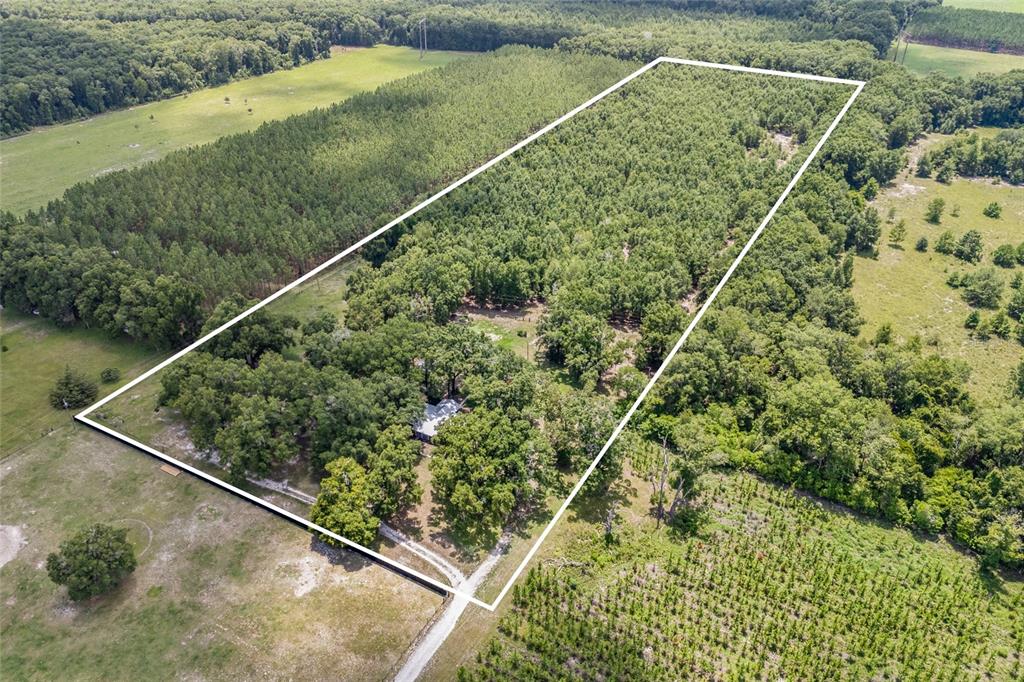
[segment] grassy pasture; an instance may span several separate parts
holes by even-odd
[[[1016,340],[993,337],[987,341],[973,340],[962,325],[971,309],[962,299],[959,291],[947,286],[946,281],[950,273],[992,266],[991,255],[995,248],[1004,243],[1020,244],[1024,239],[1024,202],[1020,198],[1020,188],[984,180],[955,178],[949,185],[905,174],[875,200],[875,205],[884,220],[891,207],[895,209],[894,221],[906,219],[907,235],[900,248],[892,248],[886,241],[891,224],[885,224],[877,258],[856,258],[853,294],[865,322],[861,337],[871,338],[881,324],[889,322],[898,336],[905,340],[915,334],[920,336],[927,349],[933,349],[943,355],[965,361],[972,369],[968,387],[977,398],[997,402],[1004,398],[1011,368],[1024,356],[1024,350]],[[984,254],[981,264],[969,265],[952,256],[934,252],[933,247],[942,231],[950,230],[958,237],[972,228],[978,230],[983,236]],[[924,219],[926,205],[935,197],[943,197],[947,206],[940,225],[932,225]],[[992,219],[982,215],[982,209],[994,200],[1003,206],[1002,218]],[[924,254],[915,250],[915,244],[922,235],[929,240],[929,249]],[[1007,284],[1015,270],[999,270]],[[950,215],[955,204],[960,206],[958,218]],[[1002,302],[1004,307],[1009,293],[1006,287]],[[996,311],[982,311],[983,318],[991,315]]]
[[[100,330],[78,327],[66,329],[57,328],[48,320],[7,310],[0,313],[1,338],[4,350],[0,360],[0,458],[5,457],[55,429],[69,426],[73,411],[56,410],[49,405],[48,395],[57,377],[67,364],[99,383],[101,397],[144,371],[158,361],[162,354],[124,339],[113,339]],[[121,371],[121,380],[113,384],[100,384],[99,373],[108,366]]]
[[[157,461],[79,425],[49,435],[5,460],[1,472],[0,521],[5,537],[17,537],[14,553],[0,570],[0,638],[3,642],[0,679],[334,679],[342,669],[348,679],[384,679],[442,602],[439,596],[353,554],[313,546],[309,533],[184,473],[175,478],[159,470]],[[94,521],[128,528],[140,564],[132,576],[113,593],[76,605],[45,575],[45,558],[67,534]]]
[[[178,148],[209,143],[224,135],[248,131],[266,122],[338,102],[387,82],[447,63],[460,55],[452,52],[430,52],[422,62],[416,49],[381,45],[372,48],[338,52],[331,59],[318,61],[290,70],[277,72],[195,92],[183,96],[96,116],[86,120],[37,129],[24,135],[0,141],[0,206],[19,214],[44,205],[75,184],[111,171],[134,167],[159,158]]]
[[[946,0],[942,3],[945,6],[968,9],[1024,13],[1024,0]]]
[[[1024,56],[1017,55],[985,52],[912,43],[907,47],[901,44],[901,60],[906,67],[912,71],[923,74],[937,71],[948,75],[969,78],[981,73],[1000,74],[1016,69],[1024,69]],[[902,52],[905,48],[907,52],[904,60]]]

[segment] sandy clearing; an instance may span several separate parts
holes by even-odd
[[[0,527],[0,567],[12,560],[26,543],[22,526],[8,525],[4,525]]]

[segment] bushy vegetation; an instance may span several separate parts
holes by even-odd
[[[711,507],[704,530],[693,536],[666,535],[624,518],[614,523],[610,538],[593,531],[563,547],[561,555],[532,569],[524,581],[513,588],[511,609],[499,621],[497,634],[458,675],[461,680],[643,679],[648,680],[705,679],[1017,679],[1024,668],[1024,628],[1017,616],[1024,605],[1020,588],[1006,592],[971,571],[969,563],[948,552],[828,511],[798,495],[746,476],[730,476],[713,480],[705,496]]]
[[[959,134],[953,139],[929,150],[919,161],[918,174],[922,177],[929,177],[934,172],[939,179],[948,179],[952,173],[964,176],[1000,177],[1014,184],[1024,184],[1024,131],[1016,129],[1000,131],[994,138],[983,138],[976,133],[966,132]],[[997,204],[986,209],[985,216],[998,218],[1001,210]],[[1022,88],[1014,106],[1024,106],[1024,86]]]
[[[1019,54],[1024,53],[1024,17],[1020,13],[949,7],[934,7],[916,12],[907,30],[914,41],[937,45],[997,52],[1002,51]]]

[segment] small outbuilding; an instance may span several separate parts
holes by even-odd
[[[440,426],[460,411],[464,403],[451,399],[441,400],[437,405],[425,404],[423,417],[413,424],[413,431],[416,438],[430,444]]]

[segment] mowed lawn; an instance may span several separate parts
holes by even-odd
[[[946,279],[955,271],[969,272],[984,267],[993,267],[990,254],[1001,244],[1024,242],[1024,201],[1021,188],[982,180],[956,178],[948,185],[911,176],[901,178],[873,203],[885,220],[891,206],[895,208],[895,221],[906,219],[907,235],[900,248],[894,248],[886,242],[892,224],[884,223],[878,258],[856,258],[853,293],[860,311],[866,322],[862,329],[862,336],[870,339],[881,324],[888,322],[902,340],[919,335],[927,351],[933,349],[943,355],[965,361],[972,369],[968,387],[977,398],[997,402],[1005,398],[1010,371],[1024,356],[1024,348],[1016,340],[993,337],[986,341],[972,339],[963,324],[971,309],[962,299],[960,291],[947,286]],[[933,247],[942,231],[950,230],[958,237],[973,228],[983,235],[984,257],[979,265],[969,265],[953,256],[934,252]],[[927,204],[935,197],[943,197],[947,206],[940,225],[932,225],[924,219]],[[992,219],[982,215],[983,207],[994,201],[1000,203],[1003,208],[1001,219]],[[915,244],[922,235],[929,239],[929,249],[924,254],[915,250]],[[997,268],[1006,283],[1022,267],[1012,269]],[[1000,308],[1005,308],[1010,289],[1005,287]],[[951,216],[953,207],[959,205],[959,217]],[[983,319],[997,311],[981,311]]]
[[[112,171],[133,167],[159,158],[176,149],[211,142],[224,135],[253,130],[262,123],[338,102],[387,82],[448,63],[462,55],[450,52],[429,52],[422,61],[415,49],[382,45],[371,48],[336,51],[330,59],[128,109],[104,114],[82,121],[37,129],[24,135],[0,141],[0,207],[18,214],[43,206],[76,183]]]
[[[56,410],[49,405],[48,394],[58,377],[68,365],[90,378],[98,384],[101,396],[140,374],[159,360],[164,354],[123,338],[113,339],[102,331],[79,326],[67,329],[56,328],[49,320],[4,309],[0,316],[0,326],[3,351],[0,362],[0,458],[5,457],[56,429],[70,425],[74,410]],[[111,384],[100,383],[100,372],[106,368],[115,368],[121,372],[121,381]]]
[[[911,43],[907,49],[901,43],[901,59],[907,68],[918,73],[925,74],[936,71],[952,76],[972,77],[980,73],[1000,74],[1016,69],[1024,69],[1024,56],[944,47]],[[902,49],[908,51],[904,60]]]

